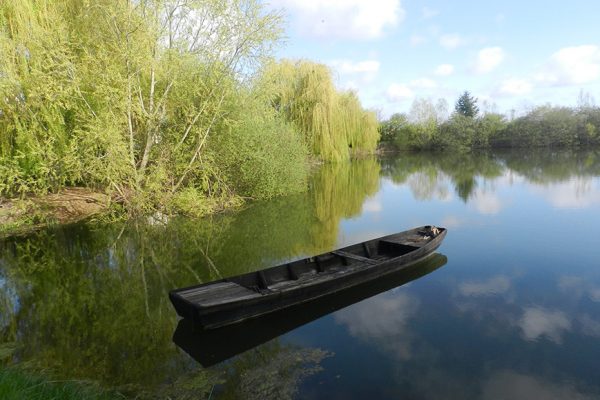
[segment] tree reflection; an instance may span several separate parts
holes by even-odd
[[[285,400],[294,398],[300,384],[303,379],[322,370],[320,362],[325,358],[333,355],[320,349],[300,348],[287,344],[283,344],[278,340],[274,340],[244,354],[233,361],[229,367],[226,380],[220,398],[228,399],[266,400],[270,399]]]
[[[382,160],[382,174],[398,184],[408,184],[416,198],[422,200],[446,197],[446,184],[450,183],[458,197],[465,203],[472,199],[480,184],[481,179],[490,180],[498,179],[510,171],[524,177],[528,182],[546,184],[563,182],[573,177],[594,177],[600,175],[600,152],[596,150],[578,151],[546,151],[513,150],[509,151],[458,154],[448,153],[407,153],[395,158]]]
[[[199,368],[172,343],[171,335],[178,321],[167,296],[169,290],[274,265],[284,260],[329,250],[335,246],[340,220],[359,213],[366,198],[378,190],[379,162],[371,159],[358,162],[324,167],[317,172],[308,193],[254,204],[240,212],[199,220],[176,218],[166,221],[156,218],[104,225],[77,225],[42,231],[28,237],[11,239],[0,243],[0,347],[17,348],[1,358],[9,363],[24,363],[37,370],[44,370],[60,379],[94,380],[127,393],[162,393],[169,396],[181,395],[191,386],[202,394],[220,379],[213,371]],[[245,364],[240,360],[238,374],[242,389],[251,394],[277,393],[282,398],[294,392],[294,387],[301,378],[317,371],[314,366],[325,356],[324,352],[283,347],[269,350],[274,358],[263,357],[265,372],[288,371],[284,387],[268,386],[255,393],[251,389],[262,375],[255,362]]]

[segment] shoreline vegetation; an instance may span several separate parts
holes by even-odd
[[[600,144],[600,111],[583,95],[580,108],[537,107],[523,117],[509,119],[492,111],[479,114],[477,100],[465,91],[450,116],[446,103],[417,98],[408,114],[396,114],[380,123],[375,112],[363,109],[355,92],[337,90],[329,67],[309,61],[274,60],[272,54],[283,38],[283,17],[279,12],[267,10],[258,0],[205,1],[147,0],[132,2],[66,0],[6,0],[0,6],[0,50],[4,56],[0,64],[0,237],[30,231],[50,224],[76,222],[93,216],[182,215],[197,217],[240,206],[248,199],[263,199],[306,191],[311,166],[389,151],[426,150],[467,151],[497,147],[584,146]],[[84,207],[79,193],[89,197]]]
[[[117,207],[124,215],[173,214],[200,216],[239,205],[246,199],[262,199],[306,190],[311,163],[348,160],[354,154],[375,152],[379,137],[376,113],[363,109],[355,93],[336,89],[328,67],[308,61],[273,61],[273,50],[282,42],[283,20],[281,13],[267,10],[258,0],[195,1],[147,0],[132,2],[66,0],[6,0],[0,6],[0,133],[0,201],[3,218],[14,217],[6,226],[37,225],[16,217],[28,213],[50,196],[68,194],[70,190],[86,190],[118,201]],[[33,220],[61,219],[41,216]]]
[[[381,138],[380,147],[386,150],[401,151],[439,150],[461,152],[485,149],[508,148],[583,148],[600,146],[600,108],[595,105],[590,95],[583,92],[579,95],[578,106],[573,108],[547,105],[535,107],[518,117],[512,116],[508,118],[501,114],[491,111],[480,113],[477,101],[469,92],[465,92],[458,98],[453,113],[448,116],[448,105],[443,99],[434,104],[430,99],[416,99],[408,113],[397,113],[381,123],[380,128]]]
[[[126,397],[115,392],[104,390],[92,383],[81,381],[53,381],[21,369],[11,368],[0,369],[0,397],[4,400],[19,400],[23,399],[36,400],[52,399],[59,400],[110,400],[125,399]]]

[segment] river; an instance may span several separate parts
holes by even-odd
[[[455,398],[467,399],[596,398],[600,396],[600,233],[600,151],[544,151],[455,154],[413,154],[358,160],[348,164],[325,165],[312,175],[307,193],[250,204],[242,210],[199,220],[156,216],[108,224],[82,224],[51,229],[0,243],[0,364],[25,366],[29,371],[42,371],[56,379],[92,381],[138,398],[180,398],[196,396],[229,399],[299,398],[306,399],[422,399]],[[425,224],[449,228],[435,265],[363,301],[335,306],[289,325],[301,325],[258,346],[205,368],[171,341],[178,320],[166,294],[171,289],[251,271]],[[274,328],[279,322],[273,320],[270,326],[255,324],[244,329],[249,337]],[[290,321],[305,311],[290,310]]]

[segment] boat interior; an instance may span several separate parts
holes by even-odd
[[[179,290],[178,295],[197,305],[208,307],[212,305],[251,299],[297,286],[300,282],[308,284],[314,280],[332,278],[350,271],[378,264],[387,260],[402,256],[418,249],[432,240],[440,231],[434,234],[428,234],[428,230],[414,230],[363,242],[316,256],[302,259],[278,266],[225,279],[189,288]]]
[[[378,239],[372,241],[364,242],[334,251],[271,268],[230,278],[228,280],[249,289],[261,292],[279,289],[301,279],[304,280],[324,274],[330,274],[360,266],[366,266],[370,264],[378,264],[384,261],[398,257],[418,249],[421,246],[410,245],[390,240]]]

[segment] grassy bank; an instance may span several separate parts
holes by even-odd
[[[92,217],[105,215],[114,203],[110,196],[83,188],[68,188],[59,193],[35,196],[23,199],[7,200],[0,202],[0,239],[7,236],[24,234],[54,224],[66,224],[78,222]]]
[[[126,398],[116,393],[104,391],[92,385],[81,382],[67,382],[49,381],[41,377],[30,375],[22,370],[14,369],[0,369],[0,398],[4,400],[46,400],[50,399],[57,400],[110,400],[123,399]]]

